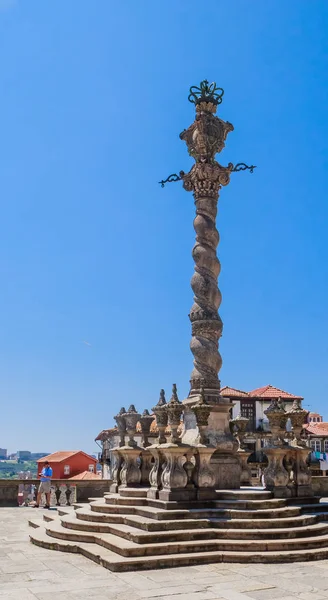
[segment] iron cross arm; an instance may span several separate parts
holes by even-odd
[[[248,170],[251,172],[249,173],[253,173],[256,166],[254,165],[249,166],[244,163],[238,163],[235,165],[234,165],[231,163],[229,163],[228,167],[231,171],[232,172],[236,172]]]

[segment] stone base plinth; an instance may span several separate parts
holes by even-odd
[[[119,487],[117,483],[114,483],[110,485],[109,490],[112,493],[117,493]]]
[[[213,488],[208,487],[208,488],[197,489],[197,500],[201,501],[212,500],[218,499],[217,498],[217,496],[215,488]]]
[[[211,459],[211,466],[215,474],[215,489],[240,489],[240,484],[241,468],[239,460],[236,455],[223,455],[219,453],[214,453]]]
[[[198,499],[197,498],[197,489],[176,488],[169,490],[163,489],[158,492],[158,499],[164,501],[175,501],[186,502]],[[147,496],[148,498],[148,493]]]
[[[314,495],[312,485],[298,485],[296,489],[296,496],[301,498],[304,497],[313,497]]]
[[[270,490],[270,487],[267,487],[268,491],[272,491],[274,499],[275,498],[288,498],[292,497],[292,490],[287,486],[275,486],[274,488]]]

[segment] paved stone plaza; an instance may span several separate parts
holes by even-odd
[[[266,565],[256,564],[251,565],[225,564],[136,572],[113,573],[79,555],[56,552],[39,548],[29,543],[29,533],[28,520],[45,511],[23,508],[0,508],[0,599],[17,600],[85,600],[89,598],[93,600],[137,600],[144,598],[166,600],[170,599],[183,600],[275,600],[320,600],[328,598],[328,560],[303,563]]]

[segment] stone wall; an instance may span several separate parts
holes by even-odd
[[[61,486],[67,486],[68,483],[71,487],[76,486],[76,502],[86,502],[91,497],[102,497],[105,492],[109,491],[110,480],[95,479],[89,480],[77,480],[73,481],[67,480],[52,480],[52,486],[58,484]],[[39,485],[39,480],[35,479],[22,480],[18,479],[9,480],[7,479],[0,479],[0,506],[18,506],[18,494],[20,485]]]
[[[328,498],[328,476],[312,476],[312,483],[314,494],[319,496]]]

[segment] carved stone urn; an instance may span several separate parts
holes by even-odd
[[[271,404],[264,412],[268,418],[272,436],[270,446],[277,447],[281,447],[285,444],[284,439],[286,432],[286,424],[288,419],[288,415],[282,405],[279,401],[281,399],[272,399]]]
[[[167,427],[168,421],[167,404],[166,402],[164,389],[161,389],[160,393],[160,397],[158,403],[152,409],[153,413],[155,414],[157,427],[159,432],[158,439],[158,443],[161,444],[166,443],[165,431]]]
[[[238,457],[240,461],[241,468],[240,481],[241,485],[247,486],[251,485],[251,481],[252,477],[251,470],[248,464],[248,459],[251,454],[245,443],[246,431],[247,427],[249,423],[249,419],[239,414],[236,418],[230,420],[230,424],[237,440],[239,445],[237,452]]]
[[[119,412],[114,418],[116,422],[120,439],[119,446],[124,446],[125,444],[125,436],[127,432],[126,429],[126,418],[125,420],[126,411],[124,407],[122,407]]]
[[[180,436],[178,434],[178,428],[181,422],[181,416],[184,409],[183,404],[179,401],[177,393],[177,388],[176,384],[173,384],[172,392],[172,396],[166,408],[168,417],[168,424],[171,430],[170,435],[170,440],[171,444],[180,444],[181,442]]]
[[[197,426],[199,431],[199,443],[203,445],[208,444],[208,437],[205,432],[207,428],[209,416],[211,412],[211,406],[206,403],[205,397],[204,388],[201,388],[201,393],[200,391],[199,399],[197,403],[191,407],[192,412],[195,414]]]
[[[137,446],[137,442],[135,441],[134,437],[136,433],[136,426],[141,417],[140,413],[137,413],[135,407],[132,403],[128,410],[124,415],[126,424],[126,427],[129,439],[127,445],[133,448]]]
[[[153,416],[149,414],[149,412],[146,408],[140,417],[139,421],[141,429],[142,442],[142,446],[145,448],[150,445],[148,437],[150,433],[150,429],[152,424],[154,420]]]
[[[303,426],[305,424],[308,413],[306,410],[301,407],[301,399],[295,399],[290,410],[286,413],[291,422],[294,438],[291,442],[293,446],[298,446],[305,447],[305,441],[301,437]]]

